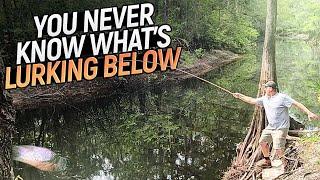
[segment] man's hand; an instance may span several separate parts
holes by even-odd
[[[317,115],[311,112],[309,113],[308,114],[309,121],[313,120],[312,119],[316,120],[320,120],[320,117]]]
[[[254,104],[252,105],[256,104],[256,99],[248,96],[246,96],[240,93],[232,93],[233,97],[234,97],[243,101],[250,104]]]

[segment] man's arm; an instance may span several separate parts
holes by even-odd
[[[244,95],[239,93],[233,93],[232,95],[236,98],[241,100],[247,103],[255,105],[257,102],[256,98],[254,98],[247,96]]]
[[[312,119],[318,119],[319,121],[320,117],[315,114],[305,107],[302,103],[295,101],[294,100],[292,104],[299,109],[304,112],[308,115],[309,120]]]

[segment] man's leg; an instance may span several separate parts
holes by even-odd
[[[261,136],[259,140],[259,142],[263,156],[264,156],[264,160],[263,160],[257,164],[258,166],[265,167],[271,167],[270,152],[269,153],[270,148],[269,145],[272,141],[272,137],[270,133],[270,130],[263,130]]]
[[[269,150],[270,148],[268,144],[268,142],[262,141],[261,143],[260,141],[260,145],[262,152],[262,153],[265,158],[268,157],[269,159],[270,154]]]
[[[285,171],[288,164],[288,162],[285,158],[284,154],[284,150],[282,149],[276,149],[276,153],[279,158],[282,162],[282,167],[284,171]]]
[[[284,169],[284,171],[288,163],[286,159],[285,158],[284,153],[286,141],[286,137],[288,133],[288,129],[279,129],[278,131],[277,129],[273,135],[273,137],[274,149],[276,150],[276,154],[282,162],[282,165]]]
[[[284,157],[284,150],[282,149],[276,149],[276,153],[277,155],[280,159]]]

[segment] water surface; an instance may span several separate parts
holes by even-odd
[[[78,104],[70,104],[42,109],[18,112],[17,127],[18,133],[15,138],[15,144],[31,144],[50,148],[69,160],[67,170],[63,172],[42,172],[26,165],[19,163],[15,163],[15,173],[26,179],[219,179],[235,156],[236,144],[244,138],[253,111],[253,107],[234,99],[229,95],[215,88],[196,79],[190,79],[185,81],[157,85],[149,87],[143,87],[138,91],[127,93],[119,93],[111,97]],[[305,42],[285,41],[277,41],[277,72],[281,91],[285,92],[304,103],[315,111],[319,110],[319,104],[315,100],[317,87],[315,82],[319,82],[319,55],[309,46]],[[257,55],[244,55],[243,59],[225,68],[208,73],[204,78],[223,86],[234,92],[240,92],[254,97],[257,90],[261,52]],[[297,117],[306,117],[293,109],[290,113]]]

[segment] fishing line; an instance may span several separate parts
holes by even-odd
[[[176,68],[176,70],[189,75],[198,79],[211,85],[212,85],[217,88],[232,95],[233,93],[227,89],[220,86],[205,79],[191,73],[178,68]],[[147,62],[152,64],[155,62],[149,62],[149,61]],[[141,60],[135,60],[137,61],[144,62]],[[128,61],[133,61],[131,60],[125,60]],[[157,63],[155,63],[159,65],[161,64]]]
[[[222,90],[232,95],[233,93],[230,91],[224,88],[209,81],[205,79],[200,77],[188,72],[177,68],[176,70],[187,74],[192,76],[200,80],[210,84],[211,85],[212,85],[220,89],[221,90]]]

